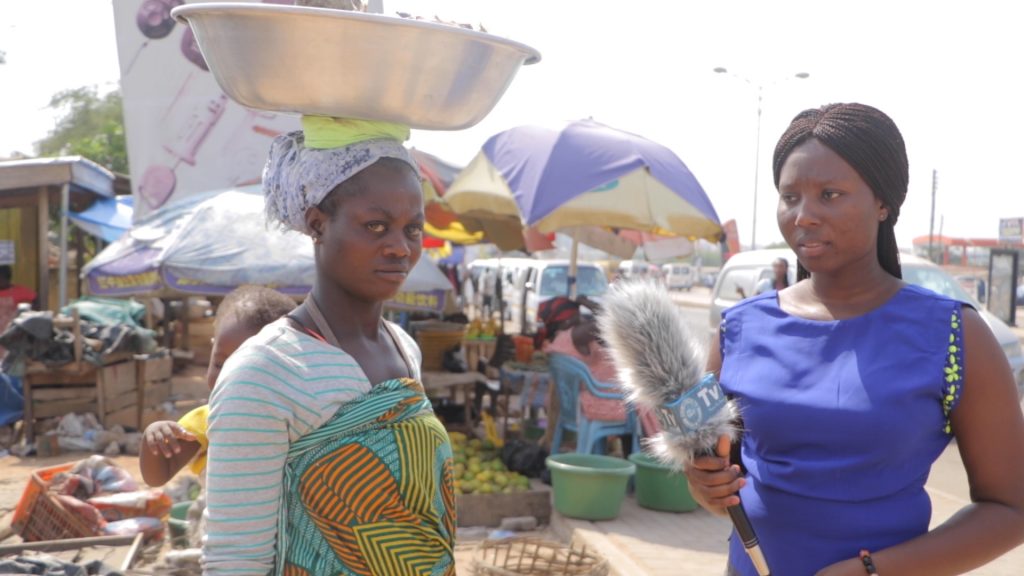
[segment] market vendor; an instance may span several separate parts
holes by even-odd
[[[37,295],[35,291],[27,287],[12,283],[13,275],[12,268],[8,265],[0,265],[0,302],[7,300],[12,303],[14,308],[21,304],[30,304],[33,308],[37,308]]]
[[[454,488],[450,472],[452,453],[447,436],[420,384],[421,353],[412,337],[382,317],[383,304],[395,296],[422,253],[423,197],[417,167],[403,144],[409,128],[385,123],[303,116],[302,130],[276,137],[262,179],[269,221],[310,236],[313,243],[316,275],[310,295],[298,309],[247,341],[225,364],[211,398],[208,435],[208,534],[204,549],[204,574],[454,574],[453,548],[455,532]]]
[[[596,319],[593,314],[581,314],[581,304],[593,311],[599,307],[595,302],[585,299],[571,300],[565,297],[556,297],[542,303],[538,309],[538,319],[544,326],[538,334],[543,352],[561,354],[575,358],[585,364],[594,380],[605,385],[618,385],[617,370],[601,339]],[[627,407],[623,399],[598,397],[581,385],[578,395],[579,411],[590,420],[613,421],[623,421],[627,419]],[[628,456],[634,443],[631,435],[623,435],[621,439],[624,456]]]
[[[595,316],[581,313],[581,304],[589,308],[592,304],[590,300],[574,301],[564,297],[555,297],[539,305],[537,318],[544,325],[539,334],[539,348],[546,352],[553,352],[568,355],[582,361],[596,380],[602,382],[613,382],[617,380],[616,368],[601,342]]]

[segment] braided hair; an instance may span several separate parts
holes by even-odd
[[[783,165],[793,150],[808,140],[816,139],[837,154],[853,168],[887,209],[888,217],[879,224],[877,252],[879,262],[886,271],[897,278],[902,278],[894,227],[907,192],[909,177],[909,166],[904,140],[899,130],[891,118],[876,108],[858,103],[839,103],[806,110],[797,115],[777,143],[773,158],[774,185],[778,188]],[[808,277],[810,273],[798,262],[798,281]]]

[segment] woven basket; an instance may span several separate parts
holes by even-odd
[[[434,330],[422,329],[416,332],[415,338],[422,352],[422,369],[428,371],[442,371],[445,352],[453,347],[461,345],[464,335],[464,329],[459,329],[438,329]]]
[[[471,565],[471,573],[476,576],[605,576],[610,573],[607,561],[585,547],[578,548],[560,543],[536,538],[525,537],[496,540],[486,540],[480,544],[474,552]]]

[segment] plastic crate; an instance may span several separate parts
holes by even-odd
[[[11,526],[13,531],[21,536],[24,541],[56,540],[94,536],[93,530],[71,512],[67,511],[49,491],[50,482],[58,474],[69,471],[76,464],[73,462],[56,466],[36,470],[31,473],[25,489],[16,507]]]

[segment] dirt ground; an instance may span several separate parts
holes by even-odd
[[[91,454],[86,452],[69,452],[48,458],[31,457],[22,458],[11,455],[0,457],[0,540],[4,543],[18,542],[18,537],[10,534],[9,527],[16,506],[25,488],[30,474],[33,470],[55,466],[87,458]],[[187,399],[203,399],[208,392],[205,381],[205,368],[191,365],[186,371],[174,375],[173,390],[176,397]],[[455,554],[458,574],[472,574],[471,565],[473,553],[489,531],[479,528],[464,529],[458,533]],[[110,458],[119,466],[130,472],[140,485],[144,485],[139,468],[137,456],[123,455]],[[547,527],[542,527],[538,531],[525,533],[521,535],[557,540]],[[170,546],[160,548],[161,553],[168,551]]]
[[[88,457],[88,452],[68,452],[55,457],[43,458],[31,457],[21,458],[9,455],[0,459],[0,542],[7,536],[11,537],[4,543],[17,542],[18,538],[7,531],[16,506],[23,492],[31,472],[36,469],[49,467],[76,461]],[[488,531],[477,528],[463,530],[458,536],[455,553],[457,573],[461,575],[473,574],[471,567],[473,554],[486,535]],[[129,471],[138,482],[142,484],[137,456],[122,455],[110,458],[119,466]],[[155,564],[170,547],[163,546],[157,549],[152,550],[143,566]],[[534,532],[522,533],[522,535],[556,539],[548,528],[543,527]]]

